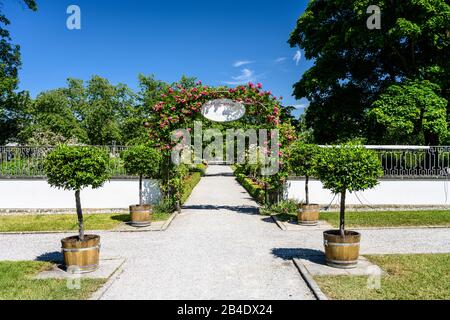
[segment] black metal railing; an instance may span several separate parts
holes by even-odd
[[[45,177],[43,165],[43,161],[45,157],[54,147],[26,147],[20,146],[18,147],[0,146],[0,178],[41,178]],[[103,146],[99,148],[107,149],[111,157],[109,171],[112,177],[116,178],[127,177],[122,161],[119,154],[127,148],[123,146]]]
[[[434,147],[408,146],[365,146],[369,149],[376,151],[379,155],[383,168],[385,178],[409,178],[413,179],[428,178],[437,178],[446,179],[450,177],[450,146]],[[0,178],[41,178],[45,177],[43,166],[43,160],[48,153],[53,147],[0,146]],[[108,151],[112,159],[109,170],[112,177],[117,178],[127,177],[120,155],[127,147],[123,146],[104,146]]]

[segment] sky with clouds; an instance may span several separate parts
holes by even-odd
[[[267,0],[253,1],[231,0],[215,1],[197,0],[193,1],[181,0],[130,0],[126,1],[86,0],[38,0],[39,11],[35,13],[28,11],[17,1],[4,1],[3,9],[12,22],[10,28],[14,42],[21,45],[23,65],[20,75],[20,87],[30,91],[33,96],[42,91],[64,86],[68,77],[87,79],[94,74],[108,78],[113,83],[125,83],[136,90],[138,73],[153,74],[159,79],[170,82],[178,80],[182,75],[195,76],[208,85],[223,85],[234,86],[250,82],[260,82],[277,96],[283,96],[285,105],[296,105],[300,111],[307,105],[307,100],[297,101],[292,96],[292,86],[313,63],[304,59],[303,52],[289,46],[287,41],[299,17],[306,7],[308,0]],[[66,26],[67,7],[74,4],[81,8],[81,30],[68,30]]]

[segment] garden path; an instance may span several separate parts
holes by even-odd
[[[103,299],[313,299],[313,296],[300,276],[291,259],[295,257],[319,255],[323,249],[321,230],[282,232],[270,218],[257,215],[257,205],[235,180],[229,167],[223,166],[210,166],[206,175],[197,186],[180,214],[165,232],[129,233],[99,232],[102,238],[102,258],[126,257],[123,272],[103,295]],[[390,229],[384,230],[362,230],[362,254],[405,253],[437,253],[450,252],[450,229]],[[60,256],[60,240],[65,234],[46,234],[10,235],[0,234],[0,260],[51,260]]]

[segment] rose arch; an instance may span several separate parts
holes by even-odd
[[[213,127],[221,129],[233,128],[246,129],[250,128],[271,130],[280,128],[281,98],[277,98],[269,91],[264,91],[261,84],[256,84],[251,83],[233,88],[225,87],[213,87],[205,86],[199,81],[194,87],[186,88],[180,85],[168,88],[161,96],[160,101],[150,109],[150,117],[145,124],[151,140],[155,147],[159,148],[166,158],[162,173],[163,181],[163,190],[166,194],[175,196],[176,200],[179,200],[183,172],[170,162],[170,154],[176,144],[172,141],[171,136],[174,131],[181,129],[193,131],[195,121],[201,121],[204,127]],[[236,121],[220,123],[209,120],[202,115],[202,107],[209,102],[219,99],[231,100],[245,106],[245,115]],[[279,181],[281,175],[277,175],[269,179]]]

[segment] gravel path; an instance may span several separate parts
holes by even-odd
[[[120,233],[102,232],[102,258],[123,257],[127,259],[122,275],[116,280],[103,297],[105,299],[313,299],[312,295],[299,275],[290,258],[302,255],[316,255],[323,249],[321,231],[283,232],[269,218],[256,215],[257,209],[256,205],[246,192],[232,177],[230,168],[222,166],[211,166],[208,170],[208,175],[201,180],[180,214],[166,232],[134,233]],[[362,254],[403,253],[437,253],[450,252],[450,229],[390,229],[384,230],[362,230]],[[40,235],[0,235],[0,260],[51,260],[59,256],[61,233]]]

